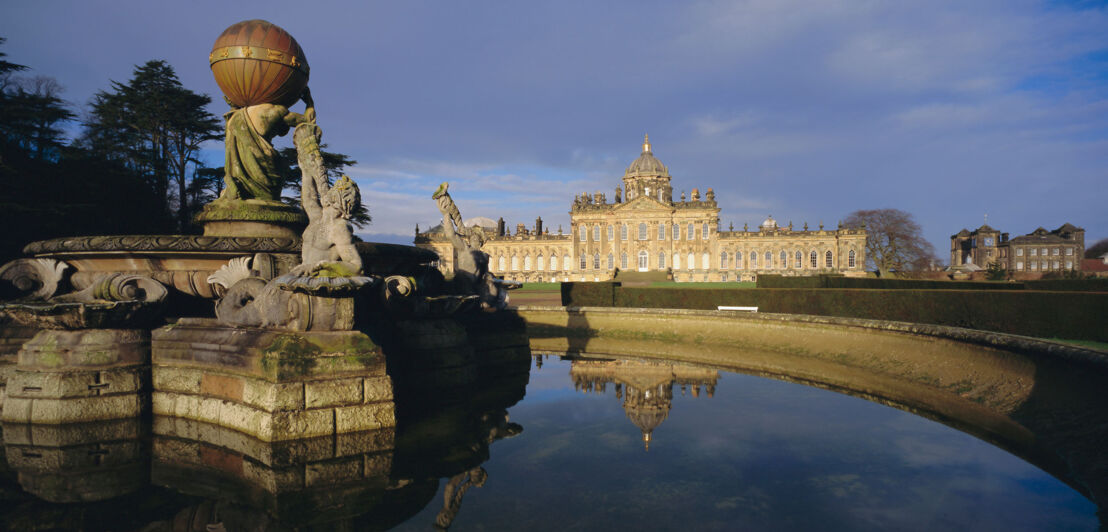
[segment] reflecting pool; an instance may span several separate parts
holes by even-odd
[[[648,360],[619,360],[590,355],[525,354],[518,366],[502,365],[486,379],[463,385],[455,370],[397,384],[397,428],[287,443],[264,443],[220,427],[171,418],[51,427],[4,424],[5,461],[0,476],[0,530],[357,530],[450,528],[456,530],[690,530],[1096,530],[1096,506],[1075,490],[1019,458],[974,437],[923,417],[840,393],[708,367]]]

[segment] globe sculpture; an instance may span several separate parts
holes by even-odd
[[[297,41],[286,31],[278,26],[263,20],[247,20],[231,25],[216,40],[209,58],[211,69],[218,85],[230,103],[237,107],[246,107],[266,103],[290,106],[297,102],[308,82],[309,66],[304,53]]]

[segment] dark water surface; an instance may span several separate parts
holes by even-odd
[[[540,369],[533,366],[525,400],[509,409],[511,420],[524,428],[520,435],[493,443],[484,468],[489,476],[482,487],[470,487],[452,525],[455,530],[555,529],[614,530],[1095,530],[1098,525],[1095,505],[1076,491],[1019,458],[952,428],[902,411],[838,393],[780,381],[720,371],[710,398],[704,385],[693,398],[691,382],[681,394],[682,365],[627,362],[607,370],[606,390],[575,390],[574,363],[547,356]],[[632,405],[626,412],[614,386],[620,382],[623,397],[631,385],[659,379],[657,371],[674,373],[673,398],[667,416],[653,428],[647,450],[640,426],[657,420]],[[426,529],[442,506],[434,503],[399,527],[403,530]]]
[[[692,365],[580,357],[571,361],[548,355],[535,358],[528,379],[524,358],[514,376],[451,394],[417,389],[408,396],[433,396],[431,409],[418,410],[398,403],[398,430],[273,446],[221,429],[183,420],[154,419],[153,427],[125,421],[37,431],[4,424],[6,464],[0,474],[0,528],[7,530],[367,530],[426,530],[445,525],[454,530],[1095,530],[1098,525],[1095,505],[1073,489],[1017,457],[957,430],[903,411],[826,390]]]

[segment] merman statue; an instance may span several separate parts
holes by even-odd
[[[360,192],[356,183],[344,175],[332,186],[328,183],[319,147],[321,130],[313,121],[297,125],[294,135],[302,176],[301,203],[309,218],[309,223],[302,236],[301,265],[294,271],[299,274],[332,277],[352,277],[362,274],[362,260],[355,247],[353,233],[349,221],[353,213],[361,204]]]
[[[454,276],[453,280],[455,291],[460,294],[477,294],[482,311],[492,312],[505,308],[507,304],[507,289],[519,287],[519,283],[509,283],[497,278],[488,271],[489,255],[481,250],[487,238],[481,226],[465,227],[457,207],[448,192],[448,183],[443,181],[432,196],[443,216],[443,231],[452,244],[454,252]]]

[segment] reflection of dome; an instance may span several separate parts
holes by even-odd
[[[668,169],[652,154],[648,134],[644,139],[643,150],[642,154],[634,161],[630,165],[625,172],[625,176],[660,176],[669,177]]]
[[[776,229],[778,226],[777,222],[773,218],[771,214],[763,222],[761,226],[764,229]]]
[[[669,409],[669,400],[657,404],[631,405],[625,404],[624,407],[627,416],[632,423],[642,431],[644,446],[648,451],[652,432],[656,428],[667,418]]]

